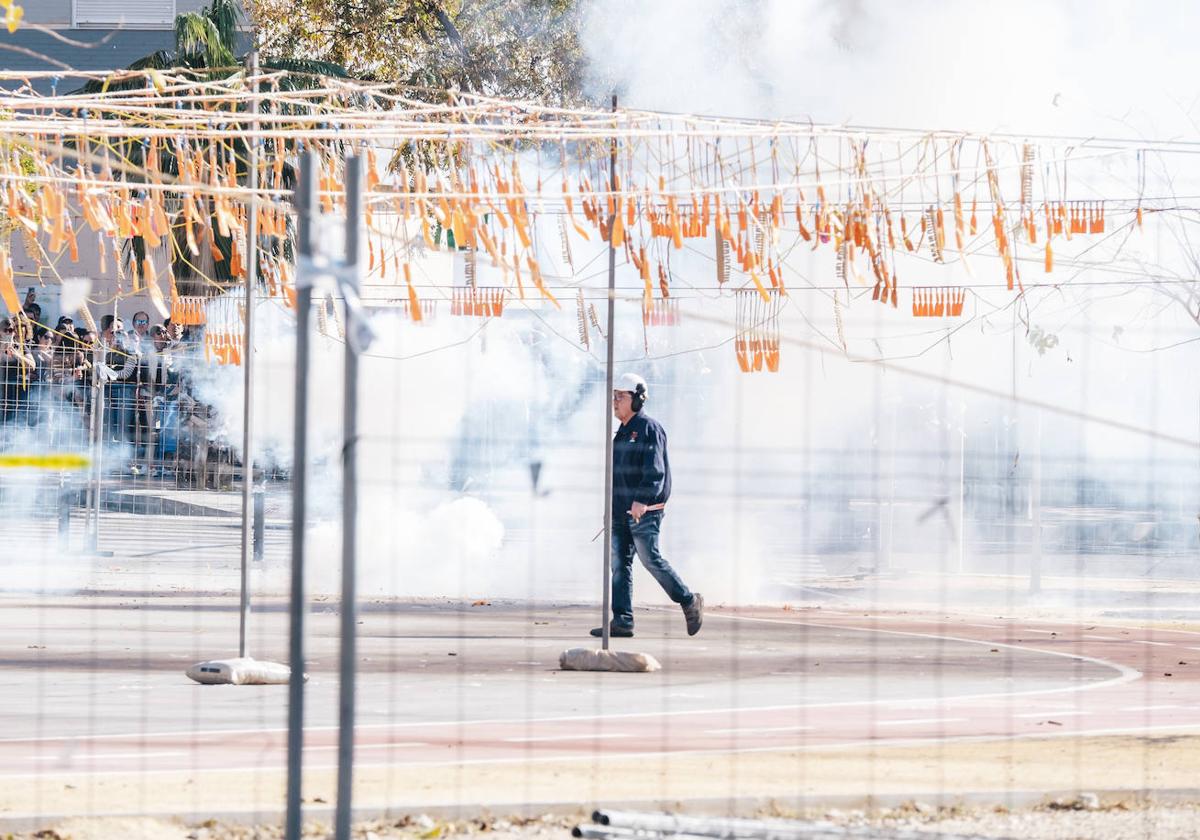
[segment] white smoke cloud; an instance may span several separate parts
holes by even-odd
[[[1179,2],[1149,8],[1114,0],[1045,3],[1034,0],[944,2],[929,0],[895,3],[884,0],[658,0],[594,0],[588,5],[583,41],[589,59],[594,93],[619,92],[626,107],[682,112],[867,125],[975,131],[1061,132],[1083,136],[1139,133],[1160,138],[1193,135],[1198,106],[1194,81],[1198,62],[1190,37],[1200,20],[1200,8]]]
[[[776,583],[872,564],[883,528],[898,557],[926,568],[952,569],[955,535],[942,516],[916,519],[940,497],[956,500],[960,440],[977,464],[1000,464],[996,484],[1033,444],[1035,411],[849,361],[835,345],[831,296],[804,291],[803,282],[833,275],[827,254],[791,258],[795,290],[781,320],[785,334],[823,349],[785,345],[779,375],[741,375],[730,344],[733,312],[729,298],[688,293],[689,286],[712,286],[712,261],[691,253],[672,258],[673,277],[681,294],[681,327],[643,330],[636,303],[619,305],[616,356],[651,382],[650,411],[670,434],[676,488],[664,530],[664,551],[686,580],[714,603],[780,597]],[[1170,136],[1194,131],[1193,52],[1187,38],[1200,11],[1181,4],[1164,17],[1120,4],[874,2],[607,0],[589,5],[583,36],[594,92],[618,91],[624,107],[765,118],[964,130]],[[505,317],[481,329],[478,319],[442,316],[421,327],[388,313],[374,316],[380,340],[362,364],[361,590],[365,594],[598,599],[604,444],[603,344],[594,336],[590,355],[577,347],[574,312],[511,303]],[[971,305],[982,317],[954,335],[856,297],[843,314],[852,355],[885,356],[913,369],[1053,403],[1176,436],[1195,435],[1196,366],[1175,364],[1189,351],[1138,352],[1173,341],[1194,325],[1150,291],[1091,294],[1064,287],[1031,300],[1031,322],[1059,339],[1043,356],[1011,313],[1008,291],[985,291]],[[337,456],[340,449],[342,358],[338,341],[317,339],[312,356],[312,579],[317,590],[336,591],[340,542]],[[256,447],[262,461],[290,467],[294,341],[290,315],[271,303],[258,320]],[[1043,451],[1087,459],[1092,477],[1127,480],[1121,460],[1174,451],[1103,425],[1044,415]],[[200,396],[216,405],[229,443],[241,442],[241,369],[216,367],[199,374]],[[1152,222],[1133,245],[1149,263],[1169,263],[1170,236]],[[1078,171],[1080,181],[1131,183],[1134,173],[1125,161]],[[913,264],[904,276],[938,285],[966,279],[954,270]],[[637,600],[664,601],[655,584],[638,572]],[[276,569],[261,581],[265,588],[286,587],[285,569]],[[617,283],[636,294],[637,278],[621,265]],[[595,248],[575,241],[576,265],[586,265]],[[530,467],[542,464],[538,497],[531,492]],[[480,283],[500,283],[485,266]]]
[[[981,527],[967,543],[996,545],[999,524],[1022,514],[981,500],[1015,478],[1024,494],[1039,435],[1055,488],[1100,487],[1102,493],[1129,494],[1140,480],[1164,497],[1195,478],[1173,458],[1195,463],[1195,452],[1157,440],[1155,434],[1196,440],[1198,375],[1188,362],[1196,321],[1159,289],[1093,285],[1151,273],[1191,277],[1190,246],[1178,221],[1164,217],[1101,249],[1071,255],[1099,269],[1061,272],[1062,288],[1032,291],[1018,320],[1007,291],[980,289],[969,298],[968,315],[979,316],[960,332],[883,309],[856,291],[842,313],[851,356],[889,358],[900,366],[1128,424],[1149,435],[981,396],[847,361],[829,339],[835,333],[831,295],[802,290],[805,284],[828,285],[834,274],[828,255],[790,257],[793,296],[783,318],[784,333],[827,350],[785,347],[779,377],[738,376],[728,347],[705,355],[712,374],[703,379],[681,359],[671,363],[703,408],[672,416],[674,437],[742,450],[718,461],[727,518],[715,513],[688,523],[702,535],[684,543],[706,557],[705,570],[761,557],[803,543],[811,554],[825,537],[842,546],[860,539],[858,559],[869,563],[881,525],[902,554],[906,542],[953,565],[954,537],[940,515],[916,525],[916,509],[884,505],[893,491],[899,499],[953,499],[948,511],[957,519],[959,443],[964,433]],[[1197,58],[1190,36],[1200,22],[1200,8],[1185,3],[1148,8],[1120,2],[917,2],[784,0],[594,0],[587,5],[583,35],[593,95],[617,93],[624,108],[775,120],[970,132],[1166,139],[1194,137],[1200,112]],[[1145,162],[1147,196],[1193,195],[1200,180],[1191,155],[1136,156],[1132,152],[1071,166],[1072,187],[1083,195],[1137,195],[1139,163]],[[995,283],[996,260],[976,259],[974,282],[957,267],[899,262],[904,286]],[[847,491],[850,504],[881,505],[875,522],[818,507],[839,497],[843,483],[856,472],[875,477]],[[786,489],[791,505],[761,517],[777,530],[744,521],[771,507],[773,467],[805,484]],[[709,492],[681,458],[677,509],[698,510],[694,494]],[[854,463],[829,462],[826,486],[808,472],[826,450]],[[676,276],[708,277],[712,265],[684,257]],[[751,592],[770,574],[740,579]],[[995,468],[991,485],[980,473]],[[928,567],[931,558],[907,558]]]

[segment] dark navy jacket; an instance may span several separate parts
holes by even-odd
[[[634,500],[648,505],[664,503],[669,499],[671,491],[671,479],[667,448],[667,438],[664,428],[656,421],[639,411],[614,434],[613,459],[613,510],[614,522],[624,522]]]

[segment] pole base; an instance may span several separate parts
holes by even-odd
[[[620,651],[584,648],[575,648],[564,651],[560,656],[559,663],[561,670],[627,672],[652,672],[661,670],[661,664],[652,656],[648,654]]]
[[[185,673],[191,679],[204,685],[269,685],[288,684],[292,670],[286,665],[272,662],[255,660],[249,657],[233,658],[203,661],[188,668]]]

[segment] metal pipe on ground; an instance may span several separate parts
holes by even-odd
[[[845,826],[826,821],[800,820],[759,820],[728,818],[687,817],[674,814],[596,811],[593,815],[594,826],[579,826],[572,831],[573,836],[595,840],[624,840],[636,837],[644,840],[698,838],[720,838],[724,840],[842,840],[846,838],[862,838],[866,840],[924,840],[932,835],[923,831],[875,826]],[[978,835],[937,834],[943,840],[982,840]]]
[[[687,833],[699,836],[730,838],[768,838],[772,840],[786,840],[807,836],[805,832],[813,827],[813,823],[802,823],[778,820],[759,820],[736,818],[719,818],[689,817],[681,815],[615,811],[595,811],[592,817],[596,824],[623,831],[664,833],[674,835]]]

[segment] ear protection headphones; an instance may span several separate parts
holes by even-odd
[[[631,400],[631,408],[635,413],[640,411],[643,407],[648,396],[647,390],[645,386],[639,383],[632,395]]]

